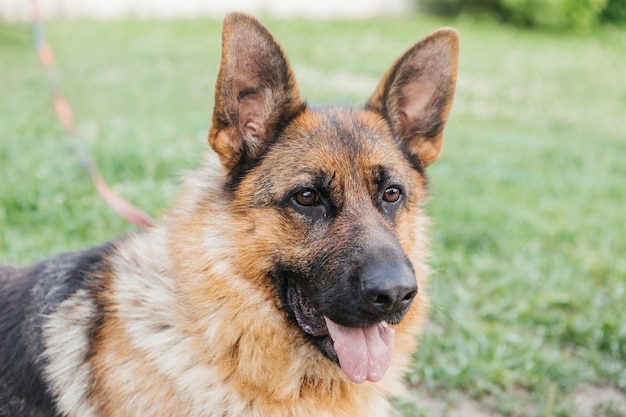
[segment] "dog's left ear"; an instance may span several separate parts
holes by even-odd
[[[222,35],[222,52],[221,63],[216,84],[214,113],[208,139],[211,146],[218,155],[224,167],[229,170],[239,163],[256,159],[263,153],[278,133],[280,128],[285,125],[305,108],[305,104],[301,98],[291,69],[284,52],[265,26],[249,15],[238,13],[230,13],[224,20]]]
[[[365,107],[377,112],[388,120],[394,132],[403,142],[408,151],[424,168],[438,159],[443,144],[443,129],[452,104],[455,88],[458,63],[459,45],[458,33],[454,29],[444,28],[436,31],[415,44],[405,52],[387,72]]]

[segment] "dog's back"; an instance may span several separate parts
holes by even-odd
[[[54,398],[44,374],[50,362],[46,357],[44,330],[48,323],[51,314],[59,310],[59,306],[76,295],[78,291],[87,292],[94,288],[89,282],[101,272],[105,255],[113,245],[109,244],[86,251],[66,254],[26,267],[0,266],[0,357],[0,416],[55,416]],[[80,330],[90,335],[97,321]],[[68,346],[77,341],[71,339],[72,333],[78,329],[68,329]]]
[[[41,307],[37,305],[30,295],[38,279],[37,269],[41,269],[36,266],[26,268],[0,267],[0,347],[0,416],[52,416],[53,401],[47,392],[46,386],[41,375],[41,369],[37,369],[36,365],[39,361],[39,354],[41,350],[40,331],[36,323],[41,321]],[[33,323],[32,327],[26,323]]]

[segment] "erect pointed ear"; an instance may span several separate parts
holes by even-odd
[[[437,160],[441,151],[443,140],[443,129],[452,104],[455,88],[458,63],[459,45],[458,33],[454,29],[444,28],[436,31],[415,44],[405,52],[387,72],[365,107],[377,112],[388,120],[395,134],[399,137],[410,154],[424,167]]]
[[[279,129],[303,110],[305,105],[300,96],[288,61],[283,51],[266,27],[252,17],[241,13],[230,13],[224,20],[222,35],[222,57],[216,84],[214,112],[208,138],[211,146],[219,157],[224,167],[229,170],[242,160],[253,160],[261,155],[278,133]]]

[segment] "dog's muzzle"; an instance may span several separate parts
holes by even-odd
[[[387,325],[399,323],[408,310],[418,291],[416,280],[410,264],[405,260],[381,250],[370,254],[354,272],[357,276],[358,287],[352,286],[330,302],[324,297],[312,297],[298,283],[297,277],[291,276],[285,277],[286,286],[284,296],[286,303],[296,322],[303,332],[311,336],[317,347],[328,357],[339,364],[348,378],[354,382],[377,381],[382,378],[391,361],[394,347],[394,330]]]

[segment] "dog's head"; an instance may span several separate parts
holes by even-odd
[[[413,45],[390,68],[363,109],[310,109],[302,99],[285,54],[268,30],[252,17],[236,13],[228,15],[224,23],[222,61],[216,85],[215,106],[209,140],[224,169],[224,190],[238,216],[245,217],[250,225],[240,243],[243,259],[256,259],[267,264],[267,275],[291,320],[328,357],[338,362],[348,377],[355,382],[380,379],[389,365],[393,349],[393,325],[398,324],[409,311],[418,292],[415,263],[423,261],[422,204],[426,195],[425,168],[437,159],[442,147],[443,129],[454,95],[458,55],[458,35],[453,29],[441,29]]]

